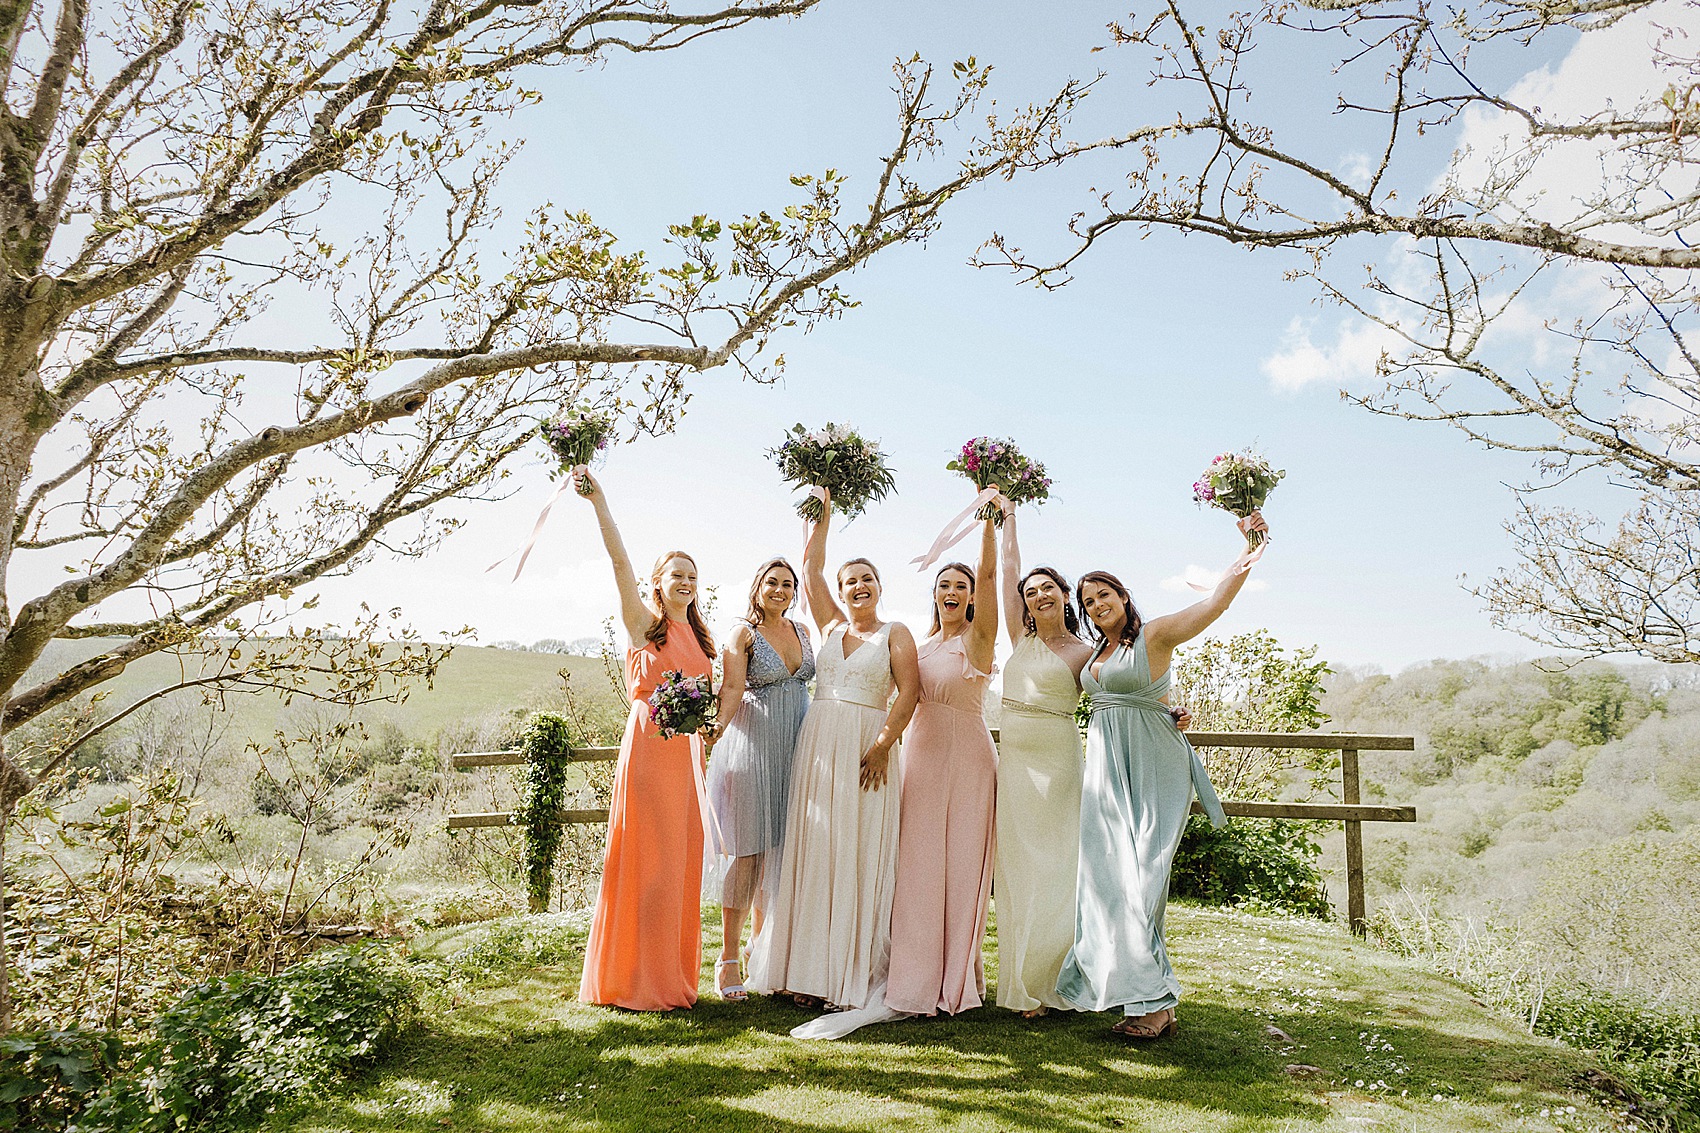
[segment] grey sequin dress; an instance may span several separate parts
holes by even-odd
[[[797,634],[803,656],[795,674],[789,671],[780,655],[759,630],[753,630],[745,693],[738,709],[712,753],[707,775],[707,791],[718,824],[718,852],[734,858],[768,854],[783,844],[794,748],[809,702],[807,684],[816,671],[808,633],[800,624],[786,619]]]

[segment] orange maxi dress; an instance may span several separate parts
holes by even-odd
[[[627,650],[627,683],[633,699],[615,771],[603,872],[587,947],[579,997],[584,1002],[652,1012],[694,1006],[701,962],[700,897],[704,847],[701,786],[701,741],[696,737],[661,738],[650,723],[647,700],[666,670],[678,670],[689,676],[710,675],[712,666],[687,623],[670,620],[666,643]]]

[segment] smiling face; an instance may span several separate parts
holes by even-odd
[[[841,599],[851,611],[872,611],[877,605],[882,592],[882,588],[877,573],[871,565],[863,562],[850,562],[840,569],[838,577],[839,593]]]
[[[697,595],[697,567],[691,559],[683,555],[674,555],[663,562],[656,573],[655,586],[662,604],[672,616],[680,617]]]
[[[1093,579],[1082,583],[1080,590],[1080,600],[1082,611],[1104,637],[1111,642],[1117,641],[1128,618],[1125,601],[1115,589],[1101,580]]]
[[[774,618],[783,617],[795,599],[797,582],[796,577],[790,569],[783,565],[775,565],[767,570],[760,580],[758,598],[762,611],[768,616]]]
[[[960,629],[967,621],[969,608],[973,600],[974,582],[972,576],[956,568],[945,568],[935,581],[934,596],[936,617],[942,630],[947,633],[953,629]]]
[[[1044,573],[1035,572],[1023,583],[1022,594],[1027,612],[1041,636],[1054,636],[1065,628],[1066,593],[1053,577]]]

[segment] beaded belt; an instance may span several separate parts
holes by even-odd
[[[1061,711],[1005,697],[1001,701],[1003,709],[1021,715],[1052,717],[1073,720],[1073,711]]]

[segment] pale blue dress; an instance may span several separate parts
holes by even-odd
[[[794,674],[760,631],[751,629],[753,639],[742,702],[711,754],[707,777],[707,791],[717,826],[716,852],[730,857],[771,856],[783,845],[794,754],[800,729],[810,702],[806,684],[815,676],[815,662],[807,631],[789,618],[801,646],[801,663]],[[726,897],[746,908],[754,893],[728,893]],[[773,863],[764,861],[756,880],[770,871]]]
[[[1096,679],[1089,661],[1080,678],[1092,704],[1082,796],[1074,942],[1063,964],[1056,991],[1084,1011],[1119,1008],[1128,1016],[1138,1016],[1177,1006],[1180,990],[1166,953],[1163,930],[1171,867],[1195,792],[1216,827],[1227,821],[1202,763],[1160,699],[1170,690],[1169,673],[1153,683],[1142,631],[1131,646],[1116,646]]]

